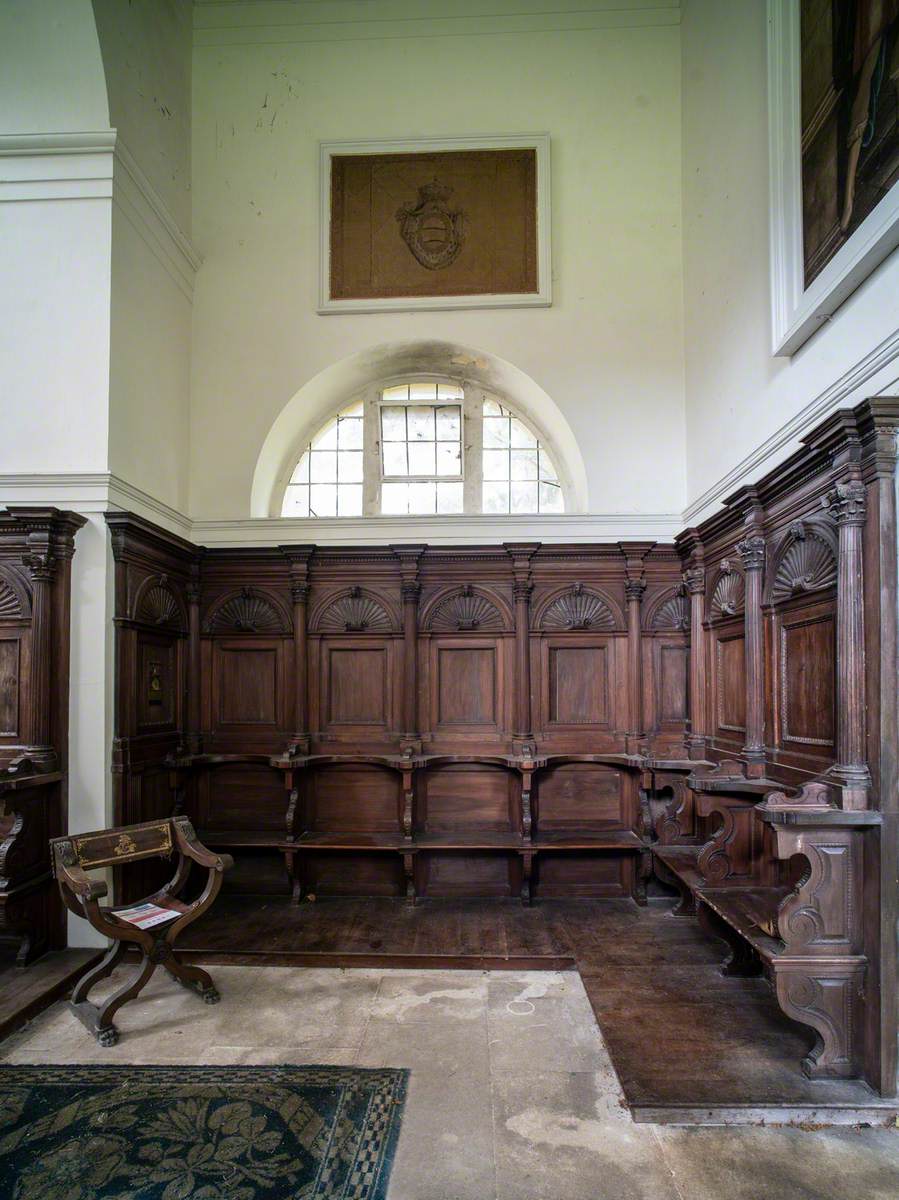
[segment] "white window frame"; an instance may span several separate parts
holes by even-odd
[[[770,241],[772,328],[772,355],[791,356],[821,327],[899,244],[899,184],[895,184],[806,289],[804,282],[801,157],[800,0],[768,0],[768,92],[770,185]]]
[[[466,472],[466,448],[465,444],[466,424],[464,394],[457,399],[451,400],[408,400],[385,399],[383,393],[390,389],[386,387],[380,389],[376,402],[378,413],[378,452],[381,483],[424,482],[464,483]],[[460,410],[460,471],[458,475],[444,476],[436,475],[391,475],[386,473],[384,468],[381,411],[385,407],[430,407],[436,409],[442,407],[454,407]]]
[[[549,307],[552,302],[550,169],[550,135],[546,133],[531,134],[411,139],[384,141],[370,140],[320,143],[320,204],[319,293],[317,310],[319,314],[494,308],[499,307]],[[394,297],[378,299],[331,299],[330,294],[330,257],[331,161],[334,156],[489,150],[494,149],[534,149],[536,153],[537,181],[537,250],[538,290],[533,293],[416,297]]]

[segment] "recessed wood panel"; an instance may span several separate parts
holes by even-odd
[[[232,643],[218,646],[219,665],[218,720],[220,726],[235,725],[273,725],[277,723],[278,701],[278,655],[275,647],[261,648]]]
[[[308,828],[320,832],[363,831],[397,832],[399,828],[401,777],[397,772],[364,765],[331,766],[312,773],[309,783],[308,816]]]
[[[20,643],[17,637],[0,639],[0,736],[17,736],[19,729],[19,684],[20,662]]]
[[[533,791],[536,801],[537,825],[539,831],[562,830],[595,830],[622,827],[624,820],[624,801],[622,777],[620,773],[601,765],[585,763],[568,763],[539,774]]]
[[[264,766],[235,764],[208,769],[200,780],[199,822],[201,830],[228,831],[285,832],[285,814],[287,806],[287,796],[281,774]]]
[[[314,895],[371,896],[398,896],[405,893],[405,880],[400,856],[391,852],[370,855],[340,852],[328,852],[317,854],[303,854],[301,871],[305,891]]]
[[[512,829],[511,807],[518,785],[516,775],[504,769],[462,764],[450,764],[428,771],[421,789],[427,831],[440,833],[473,829],[499,831]]]
[[[328,673],[326,719],[327,725],[385,725],[387,721],[387,708],[388,668],[386,651],[382,649],[337,648],[329,647],[324,661]]]
[[[626,895],[631,892],[630,877],[633,870],[632,862],[620,855],[597,853],[568,853],[562,854],[544,853],[539,856],[536,893],[540,897],[565,896],[586,896],[593,897]]]
[[[780,650],[782,728],[783,739],[817,745],[832,745],[835,734],[835,622],[831,612],[818,616],[785,620],[781,627]]]
[[[716,659],[716,671],[715,684],[717,703],[717,724],[720,729],[736,732],[745,732],[745,663],[744,638],[742,633],[728,636],[718,636],[715,643]]]
[[[437,658],[437,716],[439,725],[493,725],[497,724],[496,649],[492,647],[470,647],[439,647]]]
[[[688,672],[689,648],[682,645],[669,645],[661,644],[659,648],[657,692],[658,700],[658,720],[662,723],[686,721],[688,714]]]
[[[141,637],[138,643],[138,689],[137,702],[138,724],[140,729],[174,726],[176,717],[176,692],[177,684],[176,661],[176,646],[171,640]]]
[[[450,853],[419,852],[419,867],[420,885],[427,896],[508,896],[513,894],[511,873],[515,866],[513,855],[490,852],[455,851]]]
[[[609,718],[608,656],[607,646],[579,646],[551,646],[549,653],[549,719],[551,723],[565,725],[607,725]]]

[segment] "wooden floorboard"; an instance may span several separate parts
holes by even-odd
[[[48,953],[23,970],[9,964],[0,968],[0,1039],[7,1036],[56,1000],[69,992],[77,979],[91,964],[99,959],[101,950],[69,949]]]
[[[228,897],[187,931],[181,944],[192,958],[206,961],[407,968],[560,969],[577,966],[635,1119],[684,1124],[894,1121],[897,1102],[882,1101],[861,1082],[808,1081],[798,1065],[812,1044],[811,1032],[783,1017],[764,980],[723,977],[717,969],[726,947],[703,933],[694,918],[672,915],[672,902],[657,898],[641,909],[629,900],[543,900],[528,908],[510,900],[429,900],[413,906],[393,899],[327,899],[295,906],[280,898]]]

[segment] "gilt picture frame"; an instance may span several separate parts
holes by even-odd
[[[550,135],[534,134],[320,143],[320,225],[319,314],[509,307],[548,307],[551,303]]]

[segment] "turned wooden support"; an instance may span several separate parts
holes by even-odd
[[[515,608],[515,641],[516,683],[513,718],[513,742],[516,753],[529,754],[534,752],[532,729],[531,703],[530,652],[529,642],[530,626],[529,604],[533,587],[530,564],[532,557],[539,547],[539,543],[529,544],[505,544],[505,549],[512,559],[513,573],[513,592]]]
[[[688,592],[690,601],[690,691],[689,695],[690,713],[688,748],[691,758],[704,757],[707,735],[705,712],[705,699],[706,693],[704,639],[705,597],[706,574],[704,566],[698,565],[690,568],[683,573],[683,580]]]
[[[843,784],[843,808],[855,810],[865,810],[871,783],[865,752],[865,682],[863,560],[862,534],[866,518],[867,496],[865,485],[859,480],[853,479],[836,485],[822,500],[839,528],[836,628],[837,652],[837,762],[831,774]]]
[[[764,718],[764,653],[762,599],[762,589],[765,560],[765,539],[759,534],[752,534],[738,544],[737,550],[741,557],[745,575],[745,603],[744,612],[746,683],[746,740],[743,750],[747,775],[751,777],[763,777],[765,767]]]
[[[201,674],[200,611],[200,588],[197,580],[192,580],[186,591],[188,606],[188,663],[187,732],[186,743],[189,754],[198,754],[202,750],[200,727],[201,723],[200,710]]]

